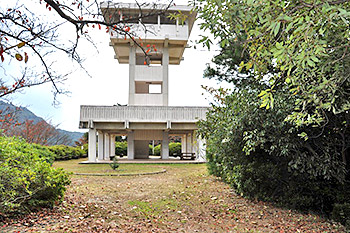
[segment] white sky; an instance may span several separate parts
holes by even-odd
[[[49,85],[33,87],[22,93],[12,95],[11,99],[13,104],[25,106],[35,114],[46,119],[51,119],[53,124],[59,124],[59,128],[71,131],[84,131],[78,129],[80,109],[80,105],[100,105],[127,104],[128,98],[128,64],[118,64],[118,61],[114,59],[114,51],[109,45],[109,36],[105,32],[94,36],[98,51],[87,48],[85,52],[87,59],[83,64],[93,78],[88,77],[85,73],[78,70],[69,76],[69,78],[65,83],[65,88],[71,92],[68,96],[62,95],[57,98],[61,104],[57,106],[53,106],[53,96]],[[216,81],[202,78],[206,63],[209,63],[214,55],[218,51],[208,51],[197,45],[197,49],[191,48],[186,48],[183,56],[184,60],[178,65],[171,65],[169,69],[169,106],[208,106],[209,104],[205,97],[206,96],[201,94],[205,92],[200,85],[218,86]],[[199,26],[195,24],[189,40],[194,41],[200,38],[199,35],[204,33],[199,30]],[[175,1],[177,5],[186,5],[186,1]],[[190,46],[195,44],[189,41]]]

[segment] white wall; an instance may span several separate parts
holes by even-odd
[[[135,81],[139,81],[156,82],[161,82],[163,77],[162,67],[160,66],[148,66],[144,65],[140,66],[141,65],[136,65],[135,68]]]

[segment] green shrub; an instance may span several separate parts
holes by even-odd
[[[88,144],[84,144],[83,147],[82,151],[83,149],[83,156],[81,157],[87,157],[88,155]]]
[[[75,159],[82,158],[84,154],[84,152],[81,148],[77,147],[71,147],[73,155],[73,159]]]
[[[111,166],[110,167],[114,170],[116,170],[119,166],[119,164],[117,160],[116,156],[113,157],[113,162],[108,164]]]
[[[169,155],[172,156],[179,156],[181,153],[182,148],[181,147],[181,143],[169,143]]]
[[[52,207],[56,201],[61,201],[66,189],[65,187],[71,183],[68,175],[63,169],[57,169],[53,168],[46,158],[40,152],[37,145],[32,145],[25,142],[24,140],[16,138],[0,137],[0,214],[8,214],[16,212],[20,212],[32,209],[36,207]]]
[[[76,159],[84,157],[86,155],[84,150],[78,147],[74,147],[63,145],[56,145],[52,146],[49,146],[48,149],[55,154],[55,159],[58,160],[63,160]]]
[[[256,99],[258,92],[240,90],[224,97],[225,103],[221,106],[214,106],[208,112],[205,120],[199,122],[199,134],[206,139],[207,149],[207,165],[210,173],[220,177],[237,190],[237,192],[249,198],[273,202],[277,205],[306,211],[315,211],[330,216],[344,223],[349,220],[342,218],[342,213],[347,213],[347,207],[346,203],[350,203],[350,195],[346,183],[346,168],[341,158],[340,147],[329,146],[341,141],[334,128],[338,129],[345,134],[350,134],[350,128],[339,124],[349,117],[344,115],[330,116],[335,127],[329,127],[321,130],[310,126],[299,128],[294,128],[285,120],[290,109],[289,100],[283,95],[283,91],[276,92],[274,98],[274,108],[267,110],[259,107],[260,103]],[[313,136],[306,140],[297,135],[304,131]]]
[[[169,143],[169,155],[171,156],[175,156],[175,155],[177,156],[181,154],[181,143]],[[161,152],[161,144],[160,144],[154,147],[154,155],[156,156],[160,156]]]
[[[115,155],[124,156],[128,155],[127,154],[127,142],[125,141],[123,142],[115,142]]]
[[[56,156],[55,155],[47,146],[43,146],[39,144],[34,144],[35,143],[31,144],[26,144],[32,149],[30,150],[34,150],[41,158],[45,158],[46,161],[51,164],[54,162]]]
[[[67,159],[65,149],[64,151],[62,147],[58,145],[53,145],[55,146],[50,146],[49,149],[51,151],[55,154],[55,159],[58,160],[63,160]]]
[[[160,153],[161,149],[161,145],[160,144],[154,147],[154,155],[156,156],[160,156],[161,152]]]

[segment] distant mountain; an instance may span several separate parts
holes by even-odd
[[[42,118],[37,116],[25,107],[18,107],[10,103],[6,103],[6,102],[0,100],[0,111],[5,112],[3,111],[10,112],[15,112],[19,114],[16,114],[18,122],[24,122],[27,120],[33,120],[34,123],[37,123],[45,119]]]
[[[23,123],[27,120],[32,120],[34,124],[43,121],[47,122],[42,118],[36,115],[25,107],[18,107],[10,103],[6,103],[6,102],[0,100],[0,110],[2,115],[5,112],[16,112],[16,119],[19,123]],[[80,139],[83,135],[83,133],[77,132],[73,132],[60,129],[57,129],[57,130],[61,136],[66,135],[69,139],[69,143],[66,144],[73,146],[74,146],[74,142]]]
[[[63,130],[61,129],[57,129],[60,134],[64,134],[68,136],[70,136],[68,137],[72,140],[72,144],[71,145],[73,146],[75,141],[78,141],[83,135],[83,133],[79,132],[75,132]]]

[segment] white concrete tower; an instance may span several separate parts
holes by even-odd
[[[108,3],[102,3],[101,8],[106,21],[119,17],[126,22],[124,27],[131,33],[135,35],[135,41],[124,35],[116,32],[112,32],[110,45],[114,47],[115,57],[122,64],[129,64],[129,93],[128,106],[168,106],[169,80],[169,64],[179,65],[182,59],[183,53],[187,43],[195,18],[195,13],[191,11],[191,7],[187,6],[181,6],[155,5],[154,4],[144,5],[141,10],[137,4]],[[170,14],[180,12],[187,17],[183,22],[169,18]]]
[[[169,64],[179,65],[195,19],[195,13],[191,12],[191,8],[187,6],[179,6],[157,5],[151,4],[143,6],[141,11],[137,4],[105,3],[100,6],[107,22],[111,17],[118,17],[127,22],[131,19],[131,23],[126,23],[125,28],[136,37],[135,41],[116,32],[111,34],[111,41],[110,45],[114,48],[116,56],[114,57],[121,63],[129,63],[129,91],[128,106],[168,106],[169,86]],[[128,159],[141,158],[148,158],[148,142],[154,138],[154,136],[147,137],[145,134],[141,140],[135,140],[135,132],[128,132]],[[161,138],[162,142],[162,158],[169,158],[168,139],[168,132],[163,132]],[[170,18],[170,14],[180,12],[187,16],[183,23]]]
[[[131,38],[111,29],[110,45],[115,50],[115,57],[120,64],[129,64],[129,91],[128,106],[81,106],[80,128],[88,128],[92,138],[88,143],[96,141],[96,132],[98,132],[98,159],[108,159],[114,147],[111,135],[127,135],[128,147],[128,159],[149,158],[149,140],[161,140],[161,153],[162,159],[169,159],[169,135],[182,137],[182,151],[188,153],[194,153],[198,141],[195,137],[196,123],[199,119],[205,118],[206,107],[168,107],[169,87],[169,65],[179,65],[183,58],[183,54],[192,29],[196,14],[189,6],[172,6],[157,4],[142,5],[123,3],[102,2],[100,7],[107,23],[112,19],[115,23],[119,20],[123,22],[123,28],[130,34]],[[90,146],[89,161],[96,160],[96,143]],[[179,12],[183,15],[183,22],[171,19],[168,15]]]

